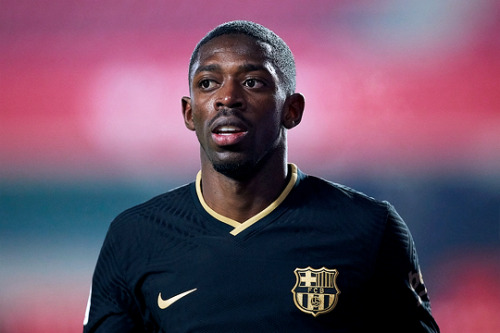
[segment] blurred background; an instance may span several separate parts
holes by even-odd
[[[500,332],[500,147],[500,2],[494,0],[346,1],[151,1],[1,0],[0,5],[0,333],[81,331],[93,269],[109,223],[120,211],[194,179],[200,163],[196,137],[182,125],[180,97],[188,95],[187,70],[191,50],[207,31],[226,20],[251,19],[272,29],[289,44],[297,59],[298,90],[306,96],[306,112],[301,126],[289,132],[289,159],[304,171],[339,182],[394,204],[413,232],[435,316],[443,332]]]

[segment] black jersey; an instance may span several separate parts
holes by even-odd
[[[195,182],[168,192],[122,213],[111,224],[96,265],[83,332],[322,332],[381,331],[386,332],[439,331],[431,314],[429,301],[420,271],[413,242],[408,228],[390,204],[379,201],[345,187],[300,172],[291,164],[290,181],[280,197],[262,212],[241,224],[215,213],[204,202],[200,188],[200,174]]]

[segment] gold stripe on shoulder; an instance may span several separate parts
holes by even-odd
[[[235,228],[230,233],[235,236],[244,230],[248,228],[269,214],[281,204],[292,190],[298,178],[298,172],[295,164],[289,163],[290,179],[287,185],[279,197],[263,210],[249,219],[241,223],[237,221],[222,215],[216,212],[208,206],[203,197],[201,186],[201,169],[196,176],[196,192],[199,200],[204,209],[213,217],[224,223],[225,223]]]

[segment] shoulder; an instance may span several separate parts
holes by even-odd
[[[363,212],[370,211],[387,216],[393,211],[393,206],[386,201],[379,200],[352,188],[320,177],[309,175],[299,172],[299,180],[297,184],[297,190],[311,202],[318,202],[322,204],[326,204],[345,209],[352,209],[357,210],[362,209]]]
[[[165,193],[156,196],[140,204],[134,206],[120,213],[112,222],[110,226],[110,232],[116,232],[120,230],[134,231],[130,229],[143,229],[149,225],[167,220],[169,216],[174,216],[182,211],[189,210],[191,199],[193,183],[190,183],[171,190]]]
[[[180,237],[176,237],[181,231],[184,221],[183,217],[193,213],[190,185],[188,184],[157,196],[145,202],[132,207],[119,214],[111,223],[108,229],[101,252],[106,252],[116,259],[121,271],[129,273],[137,271],[136,267],[142,265],[142,257],[152,255],[159,249],[153,244],[162,244],[166,246],[179,243]]]
[[[379,245],[386,230],[391,215],[392,207],[387,201],[382,201],[349,187],[315,176],[301,174],[293,195],[293,207],[299,207],[304,216],[313,216],[308,223],[326,232],[347,236],[375,250]]]

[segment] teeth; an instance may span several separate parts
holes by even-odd
[[[217,132],[222,134],[227,133],[232,133],[240,131],[235,127],[231,126],[223,126],[219,128],[218,127]]]

